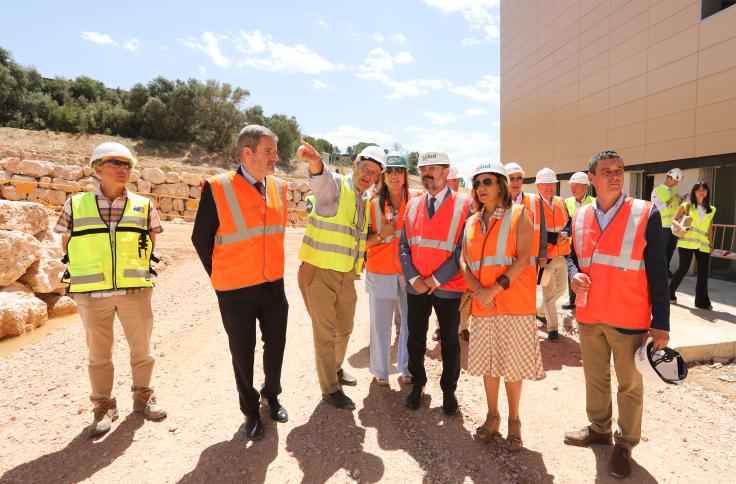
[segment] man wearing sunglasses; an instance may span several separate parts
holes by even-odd
[[[155,207],[149,199],[127,191],[126,186],[136,159],[127,147],[115,142],[105,142],[92,151],[90,162],[100,180],[100,185],[95,191],[76,194],[67,199],[54,231],[61,234],[67,269],[63,281],[70,284],[68,290],[74,297],[84,326],[89,353],[88,369],[91,386],[90,398],[94,405],[94,419],[87,432],[93,437],[109,432],[113,421],[119,417],[116,400],[112,395],[114,369],[112,359],[114,317],[117,313],[129,346],[132,375],[133,409],[148,420],[162,420],[167,412],[158,405],[150,384],[154,361],[150,353],[150,343],[153,321],[151,302],[154,272],[150,266],[156,237],[162,230]]]
[[[442,343],[441,348],[443,368],[440,384],[443,392],[443,410],[448,417],[458,413],[458,404],[455,394],[460,371],[460,360],[458,332],[460,315],[460,299],[467,285],[459,268],[463,229],[471,204],[471,197],[452,191],[447,185],[450,161],[445,151],[429,151],[420,154],[418,165],[426,194],[412,199],[407,204],[404,228],[401,238],[399,252],[404,275],[407,283],[408,319],[409,337],[408,341],[409,365],[413,387],[406,401],[406,407],[411,410],[419,409],[427,379],[424,363],[429,317],[433,308],[438,318]]]

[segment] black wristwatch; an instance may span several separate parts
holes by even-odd
[[[496,279],[496,283],[500,285],[504,290],[508,289],[510,284],[510,280],[505,274],[500,276]]]

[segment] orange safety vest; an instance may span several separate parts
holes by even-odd
[[[399,244],[404,223],[406,200],[402,200],[401,205],[398,211],[395,233],[383,239],[383,243],[377,245],[367,250],[367,259],[366,268],[367,272],[383,274],[395,274],[403,272],[400,261],[399,254]],[[386,209],[379,206],[380,201],[378,195],[371,200],[370,205],[371,226],[373,233],[378,233],[381,229],[383,221],[383,214]]]
[[[569,221],[569,214],[563,200],[557,196],[553,196],[553,205],[552,209],[543,199],[543,207],[547,232],[559,232],[563,230]],[[560,241],[556,244],[547,243],[547,259],[549,260],[558,256],[564,256],[570,254],[570,241],[568,237],[565,241]]]
[[[586,307],[576,307],[576,319],[581,323],[592,324],[601,323],[616,327],[630,329],[648,329],[651,323],[651,303],[648,282],[644,265],[645,231],[652,207],[651,202],[626,197],[619,211],[602,232],[592,205],[581,206],[575,213],[573,219],[573,242],[581,272],[589,276],[591,280]]]
[[[541,233],[541,213],[539,209],[541,201],[541,196],[533,194],[522,193],[522,204],[527,209],[527,213],[530,215],[533,227],[533,239],[532,256],[530,260],[530,265],[536,265],[538,262]]]
[[[411,249],[412,263],[422,277],[430,277],[448,259],[452,256],[463,229],[463,223],[466,219],[471,203],[470,197],[460,193],[451,191],[430,221],[427,210],[426,196],[415,197],[408,202],[406,212],[407,219],[404,228]],[[444,290],[461,292],[465,290],[466,284],[463,276],[459,271],[451,280],[440,286]]]
[[[222,291],[233,290],[283,278],[284,270],[284,233],[287,223],[286,184],[274,176],[266,176],[266,199],[242,176],[232,171],[208,178],[216,205],[219,224],[216,234],[212,258],[211,282],[214,289]]]
[[[511,208],[505,210],[502,219],[496,220],[490,231],[483,235],[480,212],[467,220],[463,245],[463,257],[466,265],[483,287],[491,287],[498,277],[506,273],[517,258],[517,236],[520,217],[531,218],[522,204],[514,204]],[[490,310],[473,299],[470,313],[475,316],[489,316],[495,314],[534,314],[536,309],[536,267],[530,264],[525,267],[520,275],[510,284],[509,288],[500,292],[496,297],[496,310]]]

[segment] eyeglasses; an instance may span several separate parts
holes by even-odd
[[[480,187],[481,183],[486,187],[489,187],[493,185],[493,179],[489,178],[486,178],[482,180],[475,180],[473,183],[473,189],[477,189],[476,190]]]
[[[107,160],[106,163],[113,167],[117,167],[115,168],[121,167],[126,169],[130,169],[132,168],[132,164],[130,162],[121,160],[113,159],[109,160]]]
[[[512,182],[519,181],[523,181],[523,177],[521,176],[510,176],[509,179]]]
[[[386,174],[398,173],[402,173],[404,172],[404,168],[396,167],[387,167],[386,170]]]

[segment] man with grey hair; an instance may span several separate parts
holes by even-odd
[[[288,304],[284,289],[284,234],[287,221],[286,183],[273,176],[278,159],[276,135],[268,128],[258,125],[247,125],[239,134],[237,144],[241,162],[237,170],[208,178],[204,184],[192,236],[192,241],[215,290],[223,322],[228,338],[241,410],[246,418],[246,434],[253,439],[262,438],[264,430],[260,418],[259,397],[267,402],[272,420],[283,422],[288,420],[287,411],[278,400],[288,315]],[[253,369],[256,340],[256,320],[258,320],[264,345],[263,356],[264,384],[259,392],[253,387]]]

